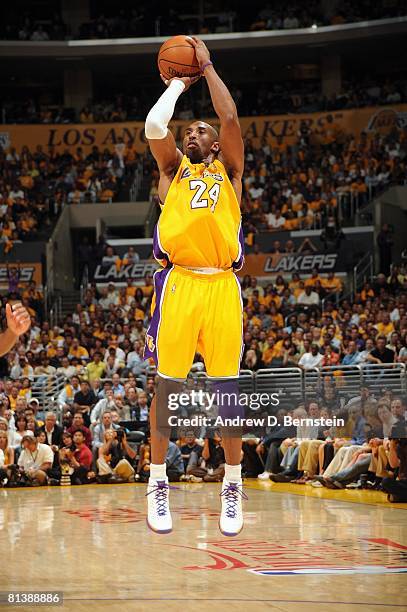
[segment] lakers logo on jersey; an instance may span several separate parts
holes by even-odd
[[[155,345],[153,337],[151,335],[147,334],[146,337],[146,341],[149,351],[154,352],[155,350]]]
[[[180,180],[187,178],[191,176],[191,172],[189,168],[187,167],[183,169],[180,175]]]

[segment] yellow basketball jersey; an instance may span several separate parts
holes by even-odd
[[[216,160],[207,167],[204,163],[192,164],[186,155],[184,156],[167,194],[154,234],[154,256],[164,267],[169,263],[186,267],[234,269],[238,270],[242,267],[244,246],[240,208],[235,192],[222,162]]]

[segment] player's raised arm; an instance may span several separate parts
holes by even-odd
[[[158,165],[160,171],[160,175],[172,176],[178,167],[182,157],[182,152],[178,149],[173,135],[168,128],[168,124],[173,116],[175,105],[179,97],[197,79],[192,79],[188,77],[176,78],[167,81],[162,77],[163,81],[167,86],[166,90],[148,113],[145,124],[145,133],[148,140],[151,151]]]
[[[20,335],[26,333],[30,327],[31,323],[30,315],[21,303],[17,302],[13,307],[8,303],[6,306],[7,328],[4,332],[0,334],[0,356],[6,354],[16,343]]]
[[[228,170],[233,173],[234,177],[240,179],[243,173],[244,167],[244,146],[236,106],[234,101],[227,87],[217,73],[210,59],[210,53],[203,41],[195,37],[191,37],[195,49],[196,55],[201,71],[207,82],[209,89],[213,106],[216,113],[220,120],[220,146],[221,156]]]

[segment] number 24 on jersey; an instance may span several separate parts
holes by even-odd
[[[219,198],[221,186],[216,182],[208,191],[207,188],[207,184],[202,180],[198,179],[194,179],[189,181],[190,187],[191,190],[195,191],[190,203],[192,209],[203,208],[208,208],[210,199],[211,203],[210,209],[213,213]],[[206,195],[209,197],[202,197]]]

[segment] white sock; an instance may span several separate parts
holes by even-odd
[[[241,479],[241,464],[235,465],[231,465],[225,464],[225,480],[232,482],[240,481]]]
[[[150,466],[150,478],[153,479],[159,480],[163,480],[167,477],[166,470],[166,464],[155,464],[151,463]]]

